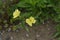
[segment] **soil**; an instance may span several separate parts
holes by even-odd
[[[22,29],[19,30],[21,31],[15,32],[3,32],[1,36],[2,36],[2,40],[58,40],[52,37],[53,33],[57,30],[54,29],[55,23],[52,23],[52,21],[48,21],[43,24],[36,26],[35,26],[31,28],[30,27],[30,32],[28,32]]]

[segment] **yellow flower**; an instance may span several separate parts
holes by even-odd
[[[32,24],[36,23],[36,22],[35,18],[31,16],[29,19],[26,19],[26,23],[30,26],[32,26]]]
[[[20,12],[17,8],[13,13],[13,18],[17,18],[20,14]]]

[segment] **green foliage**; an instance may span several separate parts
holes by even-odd
[[[60,23],[58,24],[57,24],[55,28],[56,29],[56,33],[55,31],[53,38],[57,38],[59,40],[60,36]]]
[[[2,4],[2,0],[0,0],[0,7]]]
[[[49,18],[54,18],[52,17],[56,16],[57,13],[56,12],[54,8],[55,8],[55,4],[54,0],[53,1],[49,0],[29,0],[31,1],[27,0],[21,0],[17,5],[17,7],[22,8],[22,12],[26,13],[28,14],[26,15],[31,14],[33,16],[35,16],[37,20],[38,19],[41,23],[41,20],[45,20]],[[24,10],[23,11],[23,9],[24,9]],[[26,12],[24,12],[24,11],[25,11]],[[29,13],[27,13],[27,12],[28,12]]]

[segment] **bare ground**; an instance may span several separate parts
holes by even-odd
[[[51,22],[53,21],[48,22],[50,21],[46,22],[45,24],[41,24],[41,25],[30,28],[30,32],[28,32],[22,29],[18,32],[6,32],[2,33],[2,40],[56,40],[58,39],[54,39],[52,36],[55,31],[54,27],[55,25],[56,24]]]

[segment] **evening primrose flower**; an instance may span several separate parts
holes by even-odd
[[[29,19],[26,19],[26,22],[29,26],[33,26],[31,25],[36,23],[36,22],[35,18],[31,16]]]
[[[17,18],[20,14],[20,12],[17,8],[13,13],[13,18]]]

